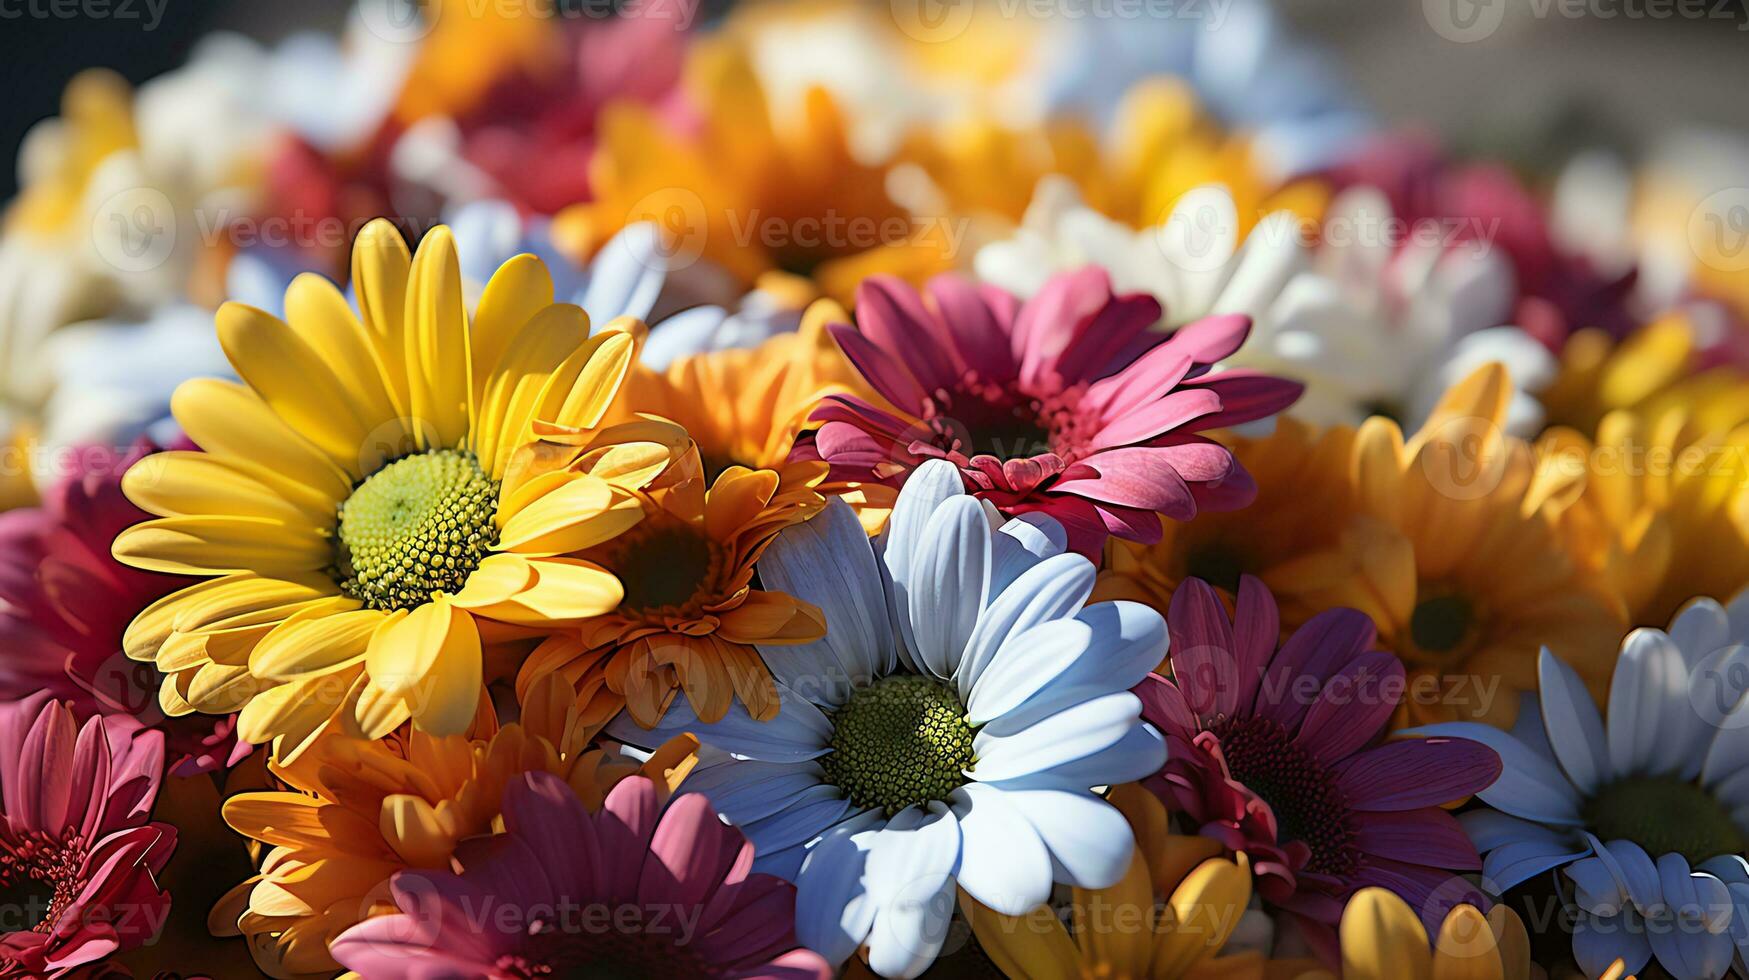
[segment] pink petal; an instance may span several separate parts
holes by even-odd
[[[1094,449],[1106,449],[1137,444],[1181,428],[1187,432],[1208,426],[1190,426],[1193,420],[1209,417],[1222,411],[1223,404],[1219,393],[1201,388],[1180,388],[1159,399],[1128,410],[1106,423],[1088,444]]]
[[[1198,420],[1188,431],[1196,431],[1235,425],[1276,414],[1292,405],[1304,391],[1304,385],[1298,382],[1250,371],[1225,371],[1189,382],[1198,388],[1215,392],[1219,397],[1219,410]]]
[[[1236,599],[1233,623],[1233,648],[1242,684],[1235,712],[1248,712],[1252,709],[1256,691],[1264,670],[1274,654],[1280,638],[1279,611],[1273,596],[1260,580],[1250,575],[1242,575]]]
[[[1224,314],[1205,317],[1182,326],[1172,333],[1167,344],[1174,352],[1188,356],[1200,364],[1213,364],[1230,356],[1238,350],[1247,338],[1252,325],[1250,317],[1239,314]]]
[[[1395,655],[1385,651],[1373,651],[1355,658],[1326,682],[1308,711],[1296,738],[1298,744],[1317,759],[1329,763],[1344,759],[1373,740],[1387,723],[1401,697],[1404,668]]]
[[[1153,326],[1161,317],[1161,308],[1157,301],[1149,294],[1132,294],[1114,298],[1081,330],[1057,363],[1057,373],[1065,383],[1101,378],[1110,372],[1114,362]],[[1162,341],[1158,335],[1151,335],[1149,347]]]
[[[1058,275],[1049,280],[1035,297],[1023,305],[1015,319],[1010,341],[1012,354],[1019,365],[1019,381],[1030,388],[1055,373],[1057,361],[1077,335],[1081,326],[1091,320],[1111,299],[1109,276],[1098,266],[1089,266],[1077,271]]]
[[[751,862],[752,846],[741,833],[720,822],[706,797],[693,793],[679,796],[670,803],[652,837],[649,855],[643,865],[638,894],[641,902],[662,904],[689,910],[702,906],[721,883],[725,874],[745,855],[747,863]]]
[[[1254,713],[1273,720],[1288,732],[1295,731],[1310,704],[1310,697],[1321,688],[1325,679],[1355,657],[1371,649],[1376,639],[1376,631],[1370,618],[1354,609],[1338,608],[1319,612],[1301,626],[1285,641],[1265,672]]]
[[[1163,732],[1189,741],[1200,729],[1200,724],[1188,704],[1182,691],[1172,682],[1157,674],[1151,674],[1132,690],[1142,702],[1144,719],[1153,724]]]
[[[1170,641],[1169,654],[1174,678],[1188,705],[1206,725],[1221,716],[1231,716],[1238,704],[1243,683],[1233,654],[1234,638],[1231,622],[1218,594],[1202,579],[1186,578],[1172,595],[1167,617]]]
[[[1485,745],[1466,739],[1453,738],[1407,739],[1375,747],[1351,758],[1336,770],[1337,785],[1354,810],[1393,812],[1440,805],[1459,800],[1491,785],[1503,768],[1498,755]]]
[[[1098,476],[1061,481],[1052,486],[1055,493],[1074,494],[1098,501],[1163,513],[1174,520],[1188,520],[1195,515],[1195,504],[1188,488],[1168,459],[1163,457],[1152,447],[1127,447],[1105,451],[1079,461],[1074,469],[1077,474],[1091,470]]]
[[[992,309],[987,305],[976,286],[959,276],[943,275],[932,278],[926,287],[939,312],[955,351],[963,365],[984,381],[1005,382],[1013,380],[1015,367],[1008,334]]]
[[[1475,846],[1456,819],[1448,812],[1436,807],[1384,814],[1358,811],[1352,815],[1356,845],[1373,855],[1413,864],[1457,870],[1480,870],[1481,861]]]
[[[925,390],[903,365],[852,327],[841,324],[831,324],[827,329],[851,363],[876,391],[895,405],[915,411],[920,409],[926,399]]]
[[[863,337],[902,363],[925,392],[951,387],[958,373],[951,359],[948,330],[926,306],[910,285],[890,275],[876,275],[866,279],[858,286],[855,317]],[[900,405],[916,404],[900,401]]]
[[[550,876],[560,891],[598,893],[605,890],[597,876],[602,860],[595,824],[578,798],[563,781],[546,773],[530,773],[506,788],[502,802],[503,818],[507,832],[540,844],[550,867]]]
[[[1192,358],[1170,345],[1160,345],[1149,351],[1116,374],[1091,384],[1080,402],[1083,411],[1099,414],[1102,418],[1115,418],[1174,389],[1186,376],[1193,364]]]
[[[642,865],[649,841],[657,825],[660,809],[653,785],[648,778],[627,778],[616,785],[604,802],[602,811],[595,816],[603,861],[601,877],[609,901],[619,902],[630,901],[635,897]]]

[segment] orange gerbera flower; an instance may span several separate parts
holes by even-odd
[[[822,473],[789,482],[775,470],[729,465],[709,483],[696,449],[681,464],[677,481],[641,496],[644,518],[630,530],[574,556],[585,563],[613,570],[625,583],[624,597],[616,609],[583,622],[579,629],[550,636],[529,655],[516,679],[519,693],[555,671],[572,684],[584,720],[598,729],[624,708],[640,725],[654,726],[678,692],[684,691],[694,712],[706,722],[720,720],[737,696],[754,718],[769,719],[779,709],[775,685],[754,644],[800,644],[820,639],[827,626],[818,608],[785,594],[753,588],[754,564],[778,533],[817,514],[826,502],[815,487]],[[548,438],[557,451],[567,434],[550,426]]]
[[[631,221],[655,221],[672,234],[672,246],[680,256],[709,259],[749,287],[764,274],[780,272],[815,281],[825,293],[848,302],[858,281],[881,271],[917,281],[948,266],[953,255],[950,222],[914,215],[887,195],[883,170],[857,161],[848,146],[845,123],[835,101],[823,90],[811,90],[799,120],[777,119],[744,51],[729,42],[698,43],[687,67],[686,84],[701,117],[696,133],[678,134],[647,108],[629,104],[610,106],[601,120],[600,142],[590,180],[596,200],[567,209],[555,218],[554,236],[561,248],[585,258]]]
[[[276,976],[337,970],[327,945],[340,932],[369,916],[396,911],[387,887],[393,873],[408,868],[447,868],[458,840],[499,829],[499,808],[505,786],[520,772],[545,771],[562,777],[590,809],[598,809],[612,787],[629,775],[643,775],[670,793],[693,767],[695,740],[676,738],[643,763],[612,748],[587,748],[589,734],[560,684],[536,685],[524,702],[522,722],[498,728],[490,716],[477,720],[475,736],[434,737],[407,725],[383,740],[368,741],[337,734],[320,737],[294,764],[270,763],[270,770],[287,789],[237,794],[225,802],[222,815],[232,829],[267,846],[260,873],[233,890],[214,912],[216,932],[246,935],[259,965]]]

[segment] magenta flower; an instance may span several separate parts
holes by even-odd
[[[821,956],[797,946],[794,936],[795,886],[778,878],[750,872],[754,849],[739,830],[722,823],[703,795],[681,795],[663,810],[650,780],[631,777],[616,785],[599,813],[591,815],[562,779],[545,772],[529,772],[506,789],[502,808],[506,833],[464,841],[455,856],[463,871],[403,871],[394,876],[390,888],[399,912],[361,922],[332,941],[329,951],[342,965],[372,979],[453,976],[509,980],[553,976],[651,976],[748,977],[824,980],[832,974]]]
[[[169,910],[169,896],[159,890],[152,875],[162,870],[176,843],[173,827],[148,820],[163,774],[164,737],[123,716],[96,716],[78,727],[72,708],[41,693],[0,706],[0,914],[0,977],[58,977],[115,953],[139,947],[155,938]]]
[[[1197,433],[1269,416],[1294,402],[1302,388],[1296,383],[1247,371],[1208,372],[1211,365],[1237,351],[1250,330],[1245,316],[1213,316],[1166,335],[1149,330],[1162,317],[1159,304],[1147,295],[1114,296],[1105,271],[1091,267],[1053,278],[1031,302],[948,275],[931,280],[924,296],[891,277],[870,277],[857,290],[856,328],[840,324],[829,328],[852,363],[890,408],[847,395],[830,396],[810,417],[820,427],[799,440],[795,457],[829,462],[833,479],[898,487],[923,460],[945,457],[958,467],[967,488],[1008,515],[1044,511],[1068,529],[1071,548],[1095,559],[1108,534],[1145,543],[1160,539],[1160,516],[1188,521],[1200,510],[1234,510],[1255,498],[1255,484],[1226,448]]]
[[[248,755],[251,747],[235,738],[235,716],[190,715],[167,719],[159,705],[158,690],[163,678],[153,666],[128,659],[122,652],[122,636],[135,615],[163,596],[191,584],[191,580],[127,567],[112,558],[111,543],[122,530],[149,518],[121,494],[122,474],[158,448],[144,442],[125,454],[93,446],[71,454],[77,468],[48,491],[41,506],[0,513],[0,669],[0,697],[13,700],[41,690],[70,703],[80,719],[97,713],[128,715],[164,732],[176,776],[229,768]]]
[[[1250,856],[1260,897],[1286,914],[1319,952],[1335,957],[1335,929],[1347,898],[1359,888],[1382,885],[1420,911],[1432,936],[1451,905],[1486,901],[1455,872],[1478,871],[1482,864],[1473,843],[1443,805],[1491,786],[1503,767],[1494,750],[1467,739],[1437,738],[1379,742],[1404,689],[1404,668],[1392,653],[1372,649],[1376,631],[1367,616],[1352,609],[1331,609],[1312,618],[1278,647],[1279,617],[1274,598],[1256,578],[1243,577],[1231,619],[1216,592],[1199,579],[1187,579],[1173,595],[1168,619],[1172,680],[1152,675],[1137,688],[1146,718],[1167,737],[1169,759],[1160,773],[1144,782],[1203,834]]]

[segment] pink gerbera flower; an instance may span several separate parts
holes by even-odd
[[[590,814],[564,781],[546,772],[529,772],[506,789],[503,802],[504,833],[465,841],[455,856],[463,871],[402,871],[390,883],[399,913],[366,920],[334,939],[329,951],[342,965],[370,978],[457,976],[510,980],[554,976],[764,977],[825,980],[832,972],[820,955],[798,947],[794,936],[795,886],[778,878],[750,872],[754,849],[740,831],[721,822],[703,795],[681,795],[662,810],[650,779],[631,777],[615,786],[598,814]]]
[[[833,479],[897,487],[924,460],[943,457],[957,465],[968,489],[1009,515],[1041,511],[1065,525],[1072,549],[1095,558],[1108,534],[1149,543],[1161,537],[1159,516],[1188,521],[1200,510],[1233,510],[1253,500],[1256,485],[1224,446],[1196,433],[1262,418],[1290,405],[1302,390],[1296,383],[1247,371],[1208,372],[1211,365],[1238,350],[1251,326],[1244,316],[1215,316],[1192,323],[1169,335],[1149,331],[1163,311],[1147,294],[1115,296],[1105,271],[1093,267],[1055,277],[1026,304],[1005,292],[946,275],[930,281],[924,295],[890,277],[870,277],[858,289],[855,327],[839,324],[830,328],[847,357],[891,407],[877,406],[851,395],[831,395],[811,417],[820,427],[797,443],[796,457],[829,462]]]
[[[156,936],[169,910],[169,896],[159,890],[153,876],[162,869],[175,845],[175,829],[148,819],[161,782],[164,757],[163,736],[124,716],[97,716],[78,727],[70,707],[42,693],[0,706],[0,893],[9,917],[0,936],[0,977],[59,977],[117,952],[140,947]]]
[[[1419,909],[1432,936],[1453,904],[1485,902],[1457,873],[1481,869],[1477,850],[1454,818],[1440,807],[1490,786],[1503,768],[1495,751],[1469,739],[1439,738],[1380,742],[1385,726],[1404,693],[1404,668],[1392,653],[1372,650],[1376,630],[1364,614],[1345,608],[1317,614],[1277,648],[1280,622],[1274,598],[1256,578],[1243,577],[1231,619],[1216,592],[1200,579],[1188,579],[1174,592],[1168,616],[1172,680],[1151,674],[1135,691],[1144,702],[1144,716],[1167,737],[1168,762],[1147,784],[1205,835],[1250,858],[1261,898],[1285,913],[1319,952],[1335,957],[1335,930],[1348,897],[1364,886],[1385,886]]]
[[[150,665],[129,660],[122,652],[123,633],[137,614],[161,597],[191,584],[191,580],[127,567],[111,557],[111,543],[122,530],[149,518],[121,493],[122,474],[158,448],[144,442],[122,455],[96,446],[73,452],[74,470],[47,492],[41,506],[0,513],[0,698],[13,699],[41,690],[70,703],[79,718],[98,713],[130,715],[165,733],[176,776],[228,768],[248,755],[251,747],[235,738],[235,716],[194,715],[168,719],[160,708],[159,687],[164,678]]]

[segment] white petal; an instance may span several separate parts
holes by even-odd
[[[962,699],[969,699],[985,671],[1012,637],[1043,623],[1068,619],[1078,613],[1090,595],[1096,580],[1094,565],[1078,554],[1060,554],[1038,563],[992,598],[968,641],[964,658],[955,677]]]
[[[980,732],[973,741],[977,759],[969,774],[980,781],[986,782],[1016,778],[1085,758],[1116,744],[1140,724],[1140,701],[1131,693],[1124,691],[1081,703],[1011,735],[991,735],[988,730]]]
[[[1738,703],[1720,721],[1707,750],[1699,773],[1701,783],[1710,788],[1718,787],[1749,770],[1749,699]],[[1746,665],[1736,669],[1749,671],[1749,648],[1739,647],[1729,659],[1729,663]]]
[[[1119,881],[1127,870],[1134,848],[1133,834],[1121,813],[1102,799],[1090,793],[1052,789],[1007,791],[1007,797],[1032,825],[1052,855],[1054,872],[1058,880],[1085,889],[1107,888]]]
[[[666,260],[658,250],[659,231],[652,222],[639,222],[628,225],[607,242],[590,264],[588,281],[580,304],[594,323],[603,323],[620,316],[629,316],[646,320],[661,291],[666,278]]]
[[[1093,630],[1086,655],[1071,663],[1052,683],[1013,710],[989,723],[984,732],[993,735],[1011,735],[1073,706],[1111,693],[1130,690],[1161,662],[1167,650],[1168,635],[1164,620],[1156,610],[1141,604],[1123,600],[1097,603],[1084,607],[1074,618]]]
[[[834,965],[842,964],[851,957],[867,936],[875,916],[875,907],[866,890],[865,873],[869,845],[876,834],[844,825],[829,833],[810,852],[797,877],[796,938],[805,946],[819,953]]]
[[[1661,774],[1677,768],[1688,753],[1699,754],[1700,746],[1694,744],[1699,722],[1688,701],[1687,673],[1680,651],[1662,631],[1643,628],[1632,631],[1623,643],[1610,688],[1607,733],[1611,764],[1618,778],[1642,774]]]
[[[1716,601],[1710,598],[1697,598],[1686,604],[1671,622],[1668,634],[1681,651],[1685,662],[1691,671],[1715,654],[1732,645],[1729,620],[1725,609]]]
[[[833,498],[821,514],[780,534],[758,562],[758,572],[766,588],[789,594],[818,606],[826,616],[827,634],[821,640],[797,646],[760,646],[759,651],[776,678],[794,689],[825,684],[817,702],[841,706],[853,685],[864,685],[894,669],[896,653],[881,572],[867,537],[853,510],[842,499]]]
[[[1135,727],[1117,742],[1097,752],[1067,762],[995,784],[1006,790],[1033,789],[1064,789],[1077,791],[1131,782],[1158,773],[1165,764],[1167,751],[1165,739],[1151,725],[1144,723]]]
[[[1078,620],[1054,618],[1028,629],[1012,634],[991,659],[988,668],[971,688],[966,701],[968,721],[980,726],[1018,707],[1081,658],[1087,656],[1094,630]],[[1090,589],[1093,577],[1089,573],[1087,584]]]
[[[993,561],[990,590],[992,595],[1000,594],[1025,571],[1043,560],[1065,552],[1067,545],[1066,533],[1059,522],[1043,513],[1030,513],[1015,517],[1001,526],[992,541]]]
[[[909,606],[910,583],[915,555],[923,543],[923,532],[937,508],[949,499],[966,495],[957,467],[944,460],[929,460],[910,474],[898,495],[884,535],[877,547],[882,561],[889,573],[891,607],[907,651],[915,651]]]
[[[652,326],[639,354],[640,362],[653,370],[664,371],[677,359],[717,349],[717,340],[730,318],[728,312],[720,307],[702,306],[678,312]]]
[[[950,803],[960,824],[962,836],[961,862],[957,875],[958,883],[979,902],[1005,915],[1020,916],[1049,899],[1052,885],[1052,867],[1049,853],[1029,822],[999,790],[973,781],[955,790]]]
[[[1539,655],[1538,668],[1541,706],[1547,734],[1557,759],[1568,776],[1581,793],[1588,796],[1613,778],[1603,722],[1591,697],[1574,671],[1544,646]]]
[[[836,787],[824,786],[822,773],[816,762],[770,763],[730,759],[711,765],[701,765],[688,775],[680,788],[680,792],[697,792],[706,796],[720,815],[733,824],[742,825],[768,817],[788,807],[799,798],[816,792],[820,787],[833,791]]]
[[[943,502],[925,526],[923,536],[913,554],[906,603],[915,644],[913,651],[927,670],[941,680],[952,679],[987,601],[991,556],[991,530],[981,505],[974,497],[962,496]]]
[[[961,855],[962,837],[956,817],[942,803],[931,803],[927,813],[914,806],[899,814],[873,838],[866,871],[869,895],[876,905],[875,918],[868,937],[869,965],[875,972],[888,977],[916,977],[933,964],[950,927],[954,904],[953,873]]]

